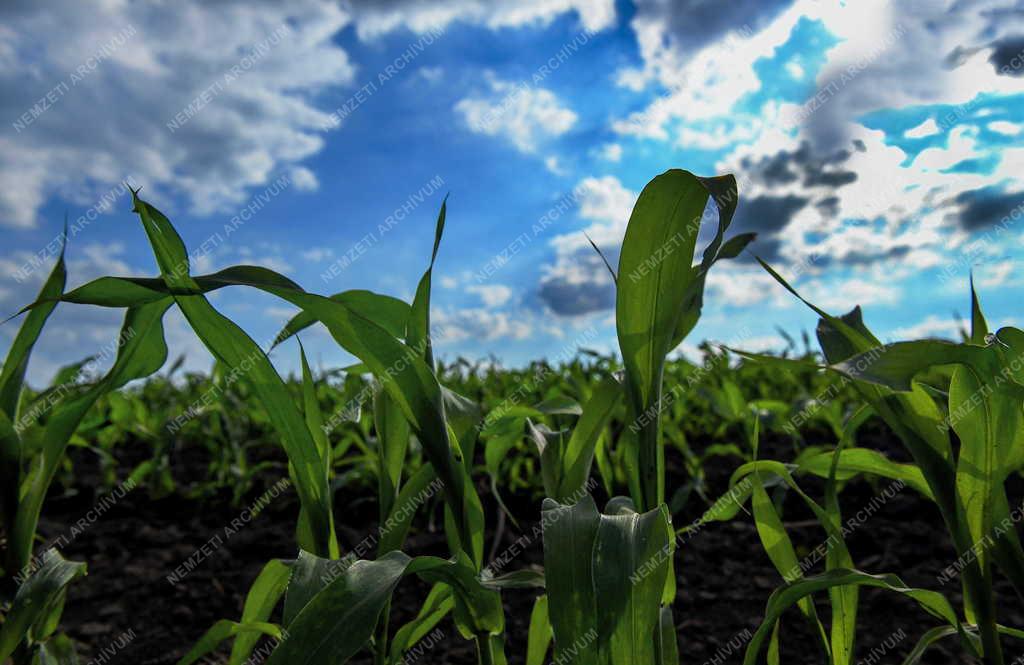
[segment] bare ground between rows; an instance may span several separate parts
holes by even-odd
[[[228,538],[224,530],[245,506],[232,506],[226,496],[200,501],[177,495],[152,501],[142,489],[129,494],[74,539],[64,554],[70,558],[89,562],[89,575],[72,586],[62,626],[78,642],[84,663],[106,651],[105,663],[164,665],[175,663],[217,619],[239,617],[245,593],[263,565],[271,558],[294,558],[294,526],[298,503],[289,492],[273,502],[256,518]],[[733,522],[708,525],[681,547],[676,559],[679,594],[674,611],[682,663],[740,663],[747,639],[760,622],[768,597],[781,581],[761,547],[750,516],[742,514]],[[955,558],[936,508],[907,488],[878,506],[877,498],[886,484],[854,481],[842,492],[841,501],[846,517],[875,502],[877,510],[851,534],[848,541],[857,566],[866,572],[896,572],[909,585],[937,589],[959,605],[959,586],[953,581],[942,586],[937,577]],[[858,657],[897,663],[925,631],[939,624],[908,599],[880,590],[865,590],[860,597]],[[530,537],[539,518],[539,502],[532,497],[506,496],[522,529],[508,525],[497,537],[492,530],[486,537],[492,557],[515,545],[520,551],[506,571],[542,562],[542,543]],[[63,533],[100,498],[90,490],[91,462],[84,456],[76,463],[76,486],[50,497],[40,531],[49,539]],[[341,489],[334,503],[343,547],[351,548],[376,529],[374,504],[363,495],[350,497]],[[505,591],[508,658],[512,665],[523,663],[529,617],[536,591]],[[785,616],[782,629],[783,662],[794,665],[823,663],[822,656],[803,619],[793,611]],[[450,621],[443,622],[443,637],[417,661],[425,663],[476,664],[473,644],[463,641]],[[405,550],[414,554],[446,554],[441,529],[438,509],[429,517],[420,514]],[[802,556],[823,542],[824,534],[792,498],[786,504],[788,528]],[[394,600],[393,619],[397,625],[415,614],[427,590],[424,584],[409,579],[401,584]],[[1000,621],[1011,626],[1024,627],[1024,606],[1004,580],[998,582]],[[970,662],[950,640],[933,649],[923,662],[936,665]],[[723,491],[735,462],[713,458],[707,473],[710,493]],[[175,584],[167,580],[176,567],[206,544],[210,552],[193,571]],[[173,472],[182,487],[203,473],[202,466],[186,456]],[[677,526],[696,518],[703,505],[694,500],[676,518]],[[496,506],[482,487],[489,524],[496,524]],[[1007,642],[1008,663],[1024,653],[1024,644]],[[685,480],[670,466],[669,490]],[[820,497],[820,487],[808,480],[809,493]],[[817,603],[827,626],[827,601]],[[1015,504],[1023,494],[1019,482],[1013,489]],[[371,660],[362,654],[351,662],[363,665]],[[111,655],[112,645],[126,645]],[[221,544],[209,547],[216,535]]]

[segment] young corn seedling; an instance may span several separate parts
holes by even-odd
[[[666,355],[680,344],[699,319],[707,271],[720,259],[735,257],[754,237],[749,233],[724,240],[738,199],[735,177],[700,178],[686,171],[671,170],[655,178],[643,190],[630,217],[620,255],[616,280],[616,327],[625,370],[624,386],[611,382],[585,406],[572,436],[537,434],[547,498],[543,510],[546,591],[545,609],[551,626],[556,660],[591,665],[616,665],[633,662],[675,665],[679,660],[671,607],[676,591],[672,562],[675,540],[665,496],[665,466],[660,416]],[[578,494],[585,484],[607,413],[620,398],[626,402],[630,425],[626,433],[631,498],[612,498],[602,514],[589,494]],[[697,236],[710,199],[715,202],[720,222],[700,262],[694,265]]]
[[[853,382],[861,397],[894,431],[915,460],[914,467],[893,463],[878,452],[855,448],[835,453],[840,474],[863,472],[904,481],[938,505],[958,556],[951,569],[959,572],[964,595],[962,620],[938,593],[914,590],[914,596],[928,611],[949,624],[924,635],[913,652],[917,658],[936,640],[959,634],[965,649],[990,665],[1004,665],[999,634],[1022,636],[1022,632],[998,625],[992,580],[993,568],[1002,571],[1020,593],[1024,588],[1024,551],[1011,521],[1005,484],[1009,474],[1024,464],[1024,372],[1024,332],[1009,327],[990,334],[972,285],[972,327],[969,339],[962,343],[927,340],[882,344],[864,324],[859,307],[840,317],[833,317],[805,300],[779,275],[762,262],[772,276],[820,316],[817,334],[828,369]],[[903,588],[898,578],[866,576],[856,571],[830,571],[826,576],[781,588],[768,606],[778,608],[813,591],[848,584]],[[822,457],[804,460],[805,470],[821,475]],[[782,365],[798,362],[745,354],[752,359]],[[955,455],[950,431],[959,439],[959,449]]]
[[[504,622],[499,592],[483,586],[479,579],[483,556],[483,510],[469,474],[478,416],[474,404],[442,388],[436,378],[429,336],[429,299],[432,268],[424,275],[411,308],[396,307],[394,300],[365,291],[345,291],[330,298],[308,293],[289,279],[264,268],[237,265],[212,275],[192,277],[186,247],[168,219],[133,193],[133,201],[158,262],[160,278],[102,277],[62,296],[69,302],[143,310],[158,322],[172,304],[177,306],[210,352],[229,371],[248,382],[281,437],[301,505],[297,537],[302,550],[292,565],[285,595],[284,622],[279,626],[266,623],[280,585],[281,567],[272,563],[250,591],[254,610],[244,612],[243,622],[223,622],[213,627],[184,662],[190,662],[226,637],[249,636],[236,658],[243,659],[253,636],[264,634],[280,641],[268,663],[342,663],[369,643],[394,588],[403,576],[413,574],[451,591],[454,622],[466,638],[476,640],[481,664],[504,663],[502,635]],[[210,304],[205,294],[230,285],[253,287],[281,298],[303,310],[277,338],[278,343],[313,322],[323,323],[337,342],[361,361],[387,395],[378,399],[391,423],[379,423],[382,446],[380,478],[382,495],[397,511],[401,497],[395,475],[407,443],[394,418],[401,414],[423,448],[430,469],[442,486],[446,502],[446,527],[452,558],[410,557],[396,549],[402,539],[394,537],[381,545],[381,557],[374,561],[342,561],[333,525],[329,487],[330,455],[306,371],[303,410],[294,403],[285,384],[269,362],[265,350]],[[378,662],[388,656],[381,627],[376,639]],[[431,267],[440,242],[444,221],[444,206],[438,221]],[[445,605],[440,591],[430,601]],[[415,638],[415,627],[404,637]]]
[[[149,376],[164,364],[168,351],[163,336],[162,317],[169,303],[144,303],[128,308],[118,340],[116,356],[109,370],[100,379],[89,382],[80,371],[92,365],[88,359],[59,374],[68,380],[29,401],[24,381],[31,352],[46,322],[63,295],[66,276],[63,248],[56,264],[38,296],[38,305],[30,310],[12,344],[0,374],[0,506],[6,538],[0,594],[0,600],[11,605],[0,631],[0,663],[11,657],[16,665],[38,662],[39,658],[73,658],[74,650],[71,641],[56,632],[69,582],[85,573],[85,564],[65,561],[53,548],[33,556],[42,505],[68,444],[82,420],[99,399],[133,380]]]

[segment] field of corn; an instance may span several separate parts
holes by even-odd
[[[988,328],[979,293],[964,293],[972,314],[959,343],[930,339],[882,343],[864,324],[860,308],[829,313],[804,300],[820,319],[816,331],[775,356],[704,344],[701,363],[673,353],[700,319],[708,271],[744,252],[753,235],[727,233],[740,195],[733,175],[706,178],[673,169],[650,180],[634,207],[614,274],[619,353],[608,357],[581,347],[573,358],[516,369],[435,359],[430,334],[432,268],[444,255],[445,204],[412,303],[360,289],[318,296],[266,267],[238,266],[205,276],[191,274],[188,251],[169,219],[134,193],[134,207],[160,267],[159,277],[106,277],[66,291],[63,255],[38,295],[8,326],[21,325],[0,372],[0,544],[2,548],[0,664],[177,663],[304,665],[437,663],[582,665],[964,663],[1007,665],[1024,663],[1024,555],[1019,534],[1024,511],[1024,331]],[[33,346],[57,306],[120,308],[126,313],[112,366],[99,378],[82,379],[93,358],[62,370],[47,390],[31,391],[24,381]],[[211,304],[206,295],[227,285],[262,290],[302,310],[269,344],[259,344]],[[302,353],[301,376],[282,377],[267,358],[271,348],[321,325],[359,364],[313,370]],[[163,318],[177,307],[218,362],[211,376],[182,373],[164,337]],[[706,249],[696,246],[702,224],[717,229]],[[801,301],[801,295],[764,261],[761,266]]]

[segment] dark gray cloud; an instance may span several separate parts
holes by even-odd
[[[825,268],[835,263],[840,263],[847,266],[866,266],[880,261],[905,257],[913,249],[908,245],[899,245],[886,250],[873,253],[858,251],[847,252],[842,258],[837,260],[820,251],[812,250],[815,257],[815,263],[820,267]]]
[[[838,213],[839,198],[836,196],[830,196],[820,200],[815,203],[816,208],[825,216],[830,218],[835,217]]]
[[[739,232],[746,232],[751,231],[761,233],[777,232],[785,227],[793,216],[808,204],[809,198],[790,194],[782,196],[761,196],[741,202],[738,206],[734,222],[730,229]]]
[[[572,269],[578,271],[571,277],[566,274],[553,274],[542,279],[538,295],[543,302],[555,313],[561,316],[578,316],[613,308],[615,301],[615,289],[604,263],[596,253],[591,250],[578,252],[574,257],[579,263]],[[608,250],[601,248],[613,266],[617,263],[614,256],[609,255]]]
[[[1013,54],[1014,34],[1021,34],[1022,12],[1019,0],[958,0],[951,2],[900,2],[884,3],[884,14],[892,18],[887,27],[878,26],[877,39],[869,50],[831,59],[817,75],[819,90],[828,100],[804,116],[802,130],[815,147],[839,146],[850,140],[853,129],[862,117],[876,110],[930,104],[962,103],[950,71],[987,56],[980,51],[997,46],[992,62],[1002,62]]]
[[[682,52],[694,52],[731,32],[757,32],[792,4],[794,0],[733,0],[726,4],[718,0],[640,0],[636,3],[638,20],[663,20],[671,46]]]
[[[741,170],[751,181],[770,190],[797,184],[806,188],[821,187],[838,188],[856,181],[858,173],[843,168],[842,164],[850,158],[851,151],[844,148],[832,151],[829,155],[816,155],[808,142],[803,142],[796,150],[785,150],[757,159],[745,158],[740,161]],[[751,246],[751,252],[768,260],[778,260],[781,242],[778,235],[790,222],[794,216],[812,202],[823,217],[835,217],[838,212],[839,198],[831,193],[815,202],[809,189],[807,194],[765,195],[746,199],[741,195],[732,229],[737,233],[758,232],[758,238]],[[749,260],[749,254],[744,253],[738,260]],[[853,149],[861,149],[854,144]]]
[[[1006,37],[991,44],[993,50],[988,60],[998,73],[1002,75],[1017,77],[1024,77],[1024,34]]]
[[[759,237],[749,246],[749,252],[742,253],[736,260],[741,261],[752,261],[751,254],[759,256],[765,260],[774,261],[779,258],[780,241],[778,235],[789,223],[796,214],[809,204],[809,198],[793,195],[782,196],[761,196],[746,200],[740,199],[734,220],[730,228],[730,234],[757,232]]]
[[[857,173],[852,171],[836,171],[815,170],[807,172],[803,183],[807,186],[826,186],[835,188],[850,184],[856,181],[858,177]]]
[[[962,192],[953,201],[961,207],[954,215],[961,227],[968,231],[975,231],[984,230],[1004,220],[1019,219],[1024,212],[1024,191],[1008,192],[997,186]]]
[[[798,151],[792,152],[782,151],[773,155],[767,156],[755,161],[746,156],[741,162],[741,166],[755,179],[768,186],[775,186],[787,184],[797,181],[800,177],[795,169],[796,163],[794,156],[804,148],[802,146]]]
[[[849,159],[851,152],[845,148],[836,150],[825,156],[815,155],[808,142],[803,142],[796,150],[788,151],[784,150],[772,155],[753,160],[748,157],[741,160],[741,166],[751,179],[770,188],[793,183],[800,179],[805,187],[821,186],[838,187],[857,181],[857,173],[842,169],[840,165]]]

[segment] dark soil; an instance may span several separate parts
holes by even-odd
[[[74,539],[64,552],[68,559],[88,561],[89,576],[72,584],[62,627],[79,643],[81,662],[165,665],[178,660],[217,619],[238,619],[246,591],[264,564],[271,559],[295,557],[293,529],[299,505],[290,489],[229,538],[224,529],[246,506],[232,506],[227,496],[198,501],[178,494],[154,501],[142,487],[128,494]],[[747,640],[759,624],[768,596],[782,581],[762,549],[751,518],[742,512],[733,522],[710,524],[685,542],[676,556],[679,595],[674,608],[681,660],[688,664],[741,662]],[[940,590],[959,608],[960,588],[955,580],[942,586],[936,576],[956,559],[937,509],[908,487],[885,502],[847,540],[858,568],[871,573],[896,572],[908,585]],[[874,663],[898,663],[925,631],[940,624],[911,601],[890,591],[866,590],[860,596],[858,657]],[[46,506],[40,532],[47,541],[65,532],[102,497],[89,489],[96,472],[86,453],[76,453],[76,488],[57,488]],[[343,548],[350,548],[376,529],[375,505],[364,494],[349,496],[342,488],[334,502]],[[511,664],[523,664],[529,616],[536,591],[504,591],[508,630],[506,650]],[[782,625],[783,663],[794,665],[825,662],[802,616],[790,611]],[[488,547],[498,554],[526,533],[528,538],[539,517],[539,502],[530,496],[506,496],[523,531],[508,525],[498,537],[488,534]],[[476,664],[474,645],[463,641],[449,620],[440,625],[445,637],[419,661],[426,663]],[[786,498],[787,529],[804,556],[826,537],[797,498]],[[433,505],[428,518],[421,511],[406,551],[445,555],[439,507]],[[889,484],[854,480],[844,490],[840,499],[847,519],[872,502]],[[396,625],[414,615],[427,590],[423,584],[409,579],[401,584],[394,600],[393,619]],[[1003,624],[1024,627],[1024,605],[1004,580],[998,580],[999,615]],[[199,456],[180,455],[173,473],[183,489],[206,473]],[[952,638],[932,649],[923,662],[944,665],[969,662]],[[715,457],[708,470],[709,493],[722,492],[736,462]],[[168,580],[174,569],[208,542],[210,553],[195,569],[175,584]],[[542,561],[540,540],[526,543],[509,570]],[[691,522],[703,509],[696,497],[675,519],[677,526]],[[904,454],[883,437],[867,444],[901,458]],[[793,458],[785,443],[764,450],[762,457]],[[1006,642],[1007,663],[1024,653],[1021,643]],[[685,479],[670,467],[679,461],[670,456],[669,493]],[[481,486],[490,524],[496,524],[497,509]],[[809,494],[821,498],[821,484],[801,478]],[[820,596],[818,606],[822,621],[828,623],[828,599]],[[1018,505],[1024,492],[1018,481],[1012,497]],[[362,655],[353,661],[361,665],[371,661]],[[249,501],[265,489],[255,488]]]

